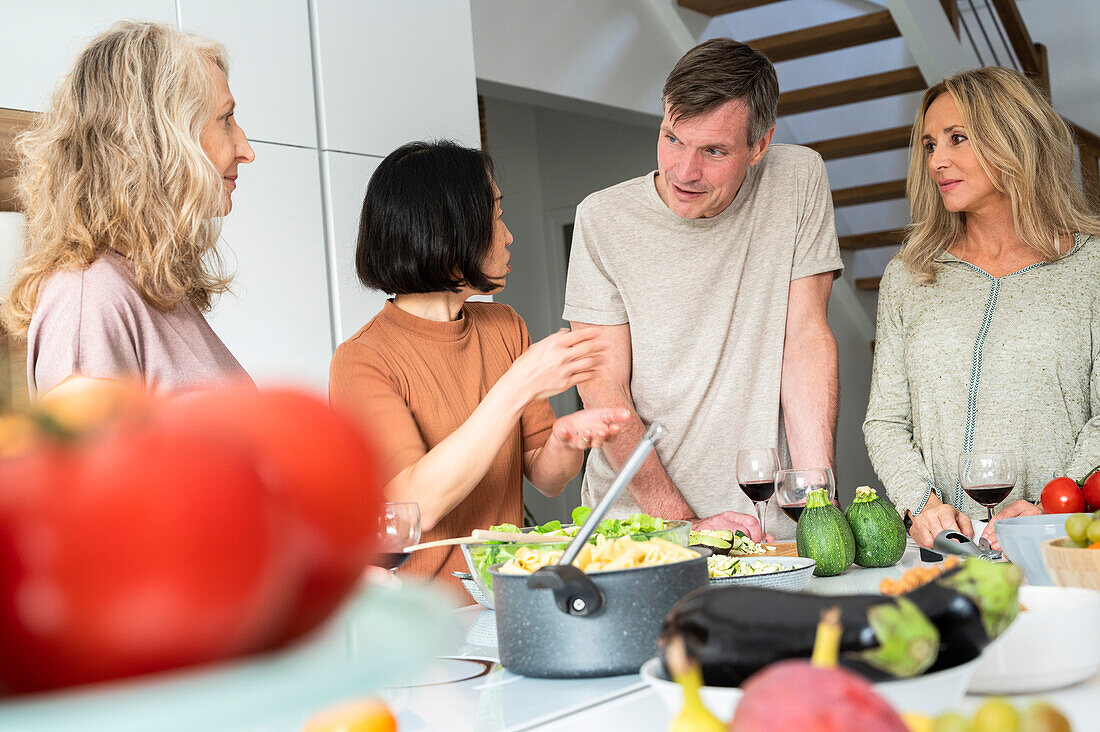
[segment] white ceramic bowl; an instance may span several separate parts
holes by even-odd
[[[949,669],[908,679],[876,683],[873,688],[899,712],[916,712],[928,715],[935,715],[958,706],[980,661],[981,657]],[[659,658],[652,658],[641,667],[640,674],[643,680],[656,690],[671,714],[678,714],[683,707],[683,696],[681,687],[666,677]],[[729,722],[743,693],[739,687],[717,687],[703,686],[700,691],[701,698],[707,708],[720,719]]]
[[[1001,520],[996,523],[997,538],[1007,559],[1021,568],[1030,584],[1050,586],[1054,584],[1048,574],[1042,558],[1041,543],[1047,539],[1066,536],[1065,523],[1068,514],[1053,514],[1016,517]]]
[[[969,686],[970,692],[988,694],[1010,694],[1039,692],[1070,685],[1091,677],[1100,667],[1100,592],[1081,588],[1022,586],[1018,597],[1025,608],[1007,630],[983,651],[978,668]]]
[[[797,592],[806,585],[813,573],[816,563],[814,559],[799,557],[783,557],[747,556],[739,559],[749,562],[757,561],[782,564],[785,569],[771,573],[735,576],[727,578],[710,578],[710,585],[717,587],[735,586],[740,587],[757,587]]]

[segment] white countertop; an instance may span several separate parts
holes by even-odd
[[[533,679],[515,675],[496,664],[495,614],[476,605],[456,611],[465,628],[465,642],[446,658],[437,660],[414,686],[387,690],[379,694],[397,715],[401,732],[432,730],[464,731],[577,730],[608,729],[667,730],[672,716],[659,697],[637,674],[604,678],[572,680]],[[1100,729],[1100,673],[1091,679],[1071,687],[1035,695],[1053,703],[1069,717],[1076,730]],[[812,578],[805,590],[830,594],[876,592],[882,576],[898,576],[905,570],[920,563],[915,547],[911,547],[898,565],[885,569],[852,569],[837,578]],[[962,710],[974,710],[984,697],[967,695]],[[1027,696],[1012,697],[1019,707]]]

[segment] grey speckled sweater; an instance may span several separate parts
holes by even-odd
[[[937,259],[942,264],[933,285],[919,285],[899,258],[891,260],[881,280],[873,377],[864,433],[871,461],[892,502],[904,516],[905,509],[921,512],[933,487],[941,500],[974,517],[985,518],[985,510],[958,488],[957,474],[959,453],[974,450],[1016,451],[1022,458],[1021,472],[1013,493],[1000,507],[1021,498],[1035,501],[1052,474],[1079,476],[1100,461],[1100,373],[1092,368],[1100,352],[1100,238],[1078,235],[1073,249],[1054,262],[1036,264],[996,279],[979,268],[945,253]]]

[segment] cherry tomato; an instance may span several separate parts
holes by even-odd
[[[1100,470],[1096,470],[1088,475],[1083,482],[1082,490],[1084,499],[1088,505],[1090,510],[1100,510]]]
[[[1046,514],[1065,513],[1076,513],[1085,511],[1085,500],[1081,490],[1075,481],[1067,477],[1060,477],[1052,480],[1045,486],[1041,494],[1041,502],[1043,510]]]

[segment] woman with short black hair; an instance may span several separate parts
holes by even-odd
[[[606,347],[592,332],[564,330],[532,345],[522,318],[506,304],[468,301],[472,296],[500,292],[509,270],[511,235],[504,223],[491,160],[485,153],[448,142],[412,142],[393,152],[379,165],[368,186],[361,215],[355,262],[359,277],[365,286],[394,294],[379,314],[336,350],[330,368],[330,400],[353,415],[381,448],[387,499],[419,503],[426,540],[467,535],[475,528],[522,521],[522,483],[524,476],[545,495],[557,495],[580,468],[585,448],[597,448],[614,436],[629,413],[619,409],[582,410],[556,420],[547,399],[588,379]],[[417,552],[401,571],[435,578],[466,566],[455,546]]]

